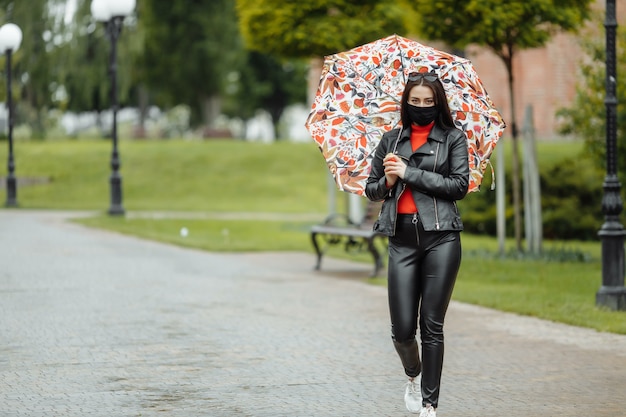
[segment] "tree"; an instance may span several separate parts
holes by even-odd
[[[306,90],[305,86],[306,74],[306,66],[302,60],[280,60],[269,55],[254,51],[248,51],[245,63],[238,74],[237,81],[234,85],[234,91],[228,94],[224,109],[226,114],[239,117],[245,120],[252,118],[260,107],[266,110],[271,116],[275,133],[279,133],[278,125],[281,117],[286,107],[295,103],[302,103],[306,101]]]
[[[406,30],[404,19],[404,9],[393,0],[318,0],[298,3],[294,2],[285,3],[280,0],[237,0],[237,9],[240,20],[240,29],[246,43],[247,48],[282,58],[312,58],[313,64],[310,68],[309,80],[317,87],[316,81],[321,70],[321,57],[352,48],[357,46],[394,33],[403,34]],[[309,100],[313,100],[310,93]]]
[[[65,24],[57,32],[66,40],[56,48],[54,55],[55,60],[62,63],[58,75],[58,83],[63,92],[61,102],[57,104],[64,109],[77,112],[94,111],[98,113],[109,108],[111,104],[110,99],[111,88],[108,71],[111,45],[107,38],[103,24],[94,20],[90,10],[91,0],[77,0],[75,13],[71,21]],[[134,19],[127,18],[121,35],[118,41],[117,62],[117,69],[119,104],[123,106],[129,103],[129,95],[133,85],[132,72],[131,46],[136,44],[135,37],[136,27]]]
[[[575,97],[571,106],[559,110],[557,114],[563,119],[559,131],[564,134],[571,134],[584,139],[587,154],[592,155],[595,163],[598,168],[606,169],[606,107],[604,103],[606,96],[606,47],[601,28],[602,16],[598,16],[594,20],[598,22],[597,26],[591,27],[581,38],[581,43],[585,56],[579,67],[581,78],[576,90]],[[626,109],[622,106],[617,106],[617,155],[626,155]],[[626,78],[617,76],[617,103],[626,103]],[[626,49],[617,47],[617,69],[626,69]],[[626,29],[619,27],[617,33],[617,45],[626,45]],[[622,184],[626,183],[626,171],[622,169],[619,173]]]
[[[518,130],[515,112],[516,104],[515,99],[513,62],[517,51],[524,49],[542,47],[557,30],[577,30],[589,16],[591,0],[512,0],[504,2],[500,0],[468,0],[460,2],[456,0],[415,0],[408,2],[420,16],[416,28],[422,34],[428,38],[441,40],[457,48],[464,48],[470,44],[485,45],[500,58],[504,64],[508,75],[508,86],[510,95],[512,143],[513,147],[513,195],[515,230],[515,238],[518,251],[522,251],[521,240],[521,202]]]
[[[319,64],[310,66],[309,80],[316,86],[321,70],[321,57],[355,47],[395,33],[402,35],[407,31],[404,21],[404,11],[395,0],[313,0],[305,2],[285,2],[281,0],[237,0],[237,10],[239,15],[241,32],[248,48],[283,58],[311,58]],[[360,212],[360,207],[353,197],[350,201],[350,210],[351,214]],[[335,209],[334,193],[330,191],[329,196],[329,206],[332,214]],[[308,99],[312,101],[312,93]]]
[[[354,47],[394,33],[404,34],[406,27],[403,20],[403,9],[393,0],[317,0],[305,2],[285,2],[281,0],[237,0],[237,10],[239,14],[241,31],[248,48],[281,57],[290,58],[302,58],[319,57]]]
[[[182,103],[190,105],[192,112],[192,124],[212,125],[221,108],[220,98],[228,84],[228,76],[237,69],[242,58],[243,51],[238,30],[233,0],[197,0],[193,1],[181,0],[145,0],[140,3],[139,16],[145,31],[145,47],[143,56],[140,62],[146,83],[156,101],[162,105],[172,105]]]
[[[15,57],[13,68],[14,79],[20,87],[14,91],[19,91],[21,96],[17,111],[18,119],[29,123],[33,129],[35,136],[43,138],[45,134],[45,127],[48,107],[52,105],[52,95],[51,91],[58,76],[59,67],[51,58],[57,39],[53,36],[61,23],[58,16],[52,12],[55,8],[64,4],[66,0],[40,0],[18,1],[0,0],[0,10],[4,11],[4,21],[17,24],[22,31],[23,35],[22,43]]]
[[[318,58],[356,46],[396,32],[403,33],[405,29],[402,10],[391,0],[380,1],[366,0],[362,1],[348,0],[320,0],[304,2],[286,2],[279,0],[237,0],[237,10],[239,18],[239,27],[248,49],[277,59],[304,58],[314,58],[319,63],[310,67],[309,79],[316,84],[321,66]],[[265,100],[265,105],[276,101],[278,96],[274,95]],[[280,79],[274,77],[275,86],[280,85]],[[257,54],[255,59],[258,60],[262,55]]]

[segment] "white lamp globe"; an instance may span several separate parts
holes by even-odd
[[[98,21],[105,22],[111,19],[111,13],[108,6],[106,0],[92,0],[90,9],[93,17]]]
[[[4,53],[10,49],[13,53],[19,49],[22,39],[22,32],[20,28],[16,25],[12,23],[8,23],[0,27],[0,52]]]
[[[115,17],[119,16],[124,17],[128,16],[135,10],[136,0],[106,0],[111,17]]]

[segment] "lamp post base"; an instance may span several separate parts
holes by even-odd
[[[17,199],[16,194],[17,196],[17,185],[15,177],[9,176],[6,181],[7,194],[7,198],[5,204],[6,207],[18,207]]]
[[[625,259],[624,240],[626,232],[620,223],[611,220],[604,223],[598,234],[601,240],[602,252],[602,284],[596,295],[596,305],[600,307],[606,307],[612,310],[626,310],[626,287],[624,287],[625,269]]]
[[[111,198],[110,207],[108,211],[108,215],[124,215],[125,211],[122,204],[122,182],[121,178],[117,172],[114,172],[110,179],[110,186]]]
[[[626,287],[610,287],[602,286],[599,290],[596,295],[596,305],[609,308],[610,310],[619,311],[626,311]]]
[[[116,205],[110,207],[107,213],[110,215],[119,215],[121,216],[125,214],[125,211],[122,206]]]

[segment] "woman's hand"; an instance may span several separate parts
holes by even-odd
[[[385,157],[383,161],[384,170],[387,183],[388,187],[394,185],[398,178],[404,179],[405,174],[407,165],[396,155],[392,153],[388,153]]]

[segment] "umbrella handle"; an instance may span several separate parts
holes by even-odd
[[[399,130],[398,136],[397,136],[393,150],[394,155],[396,152],[399,141],[403,128],[401,127]]]

